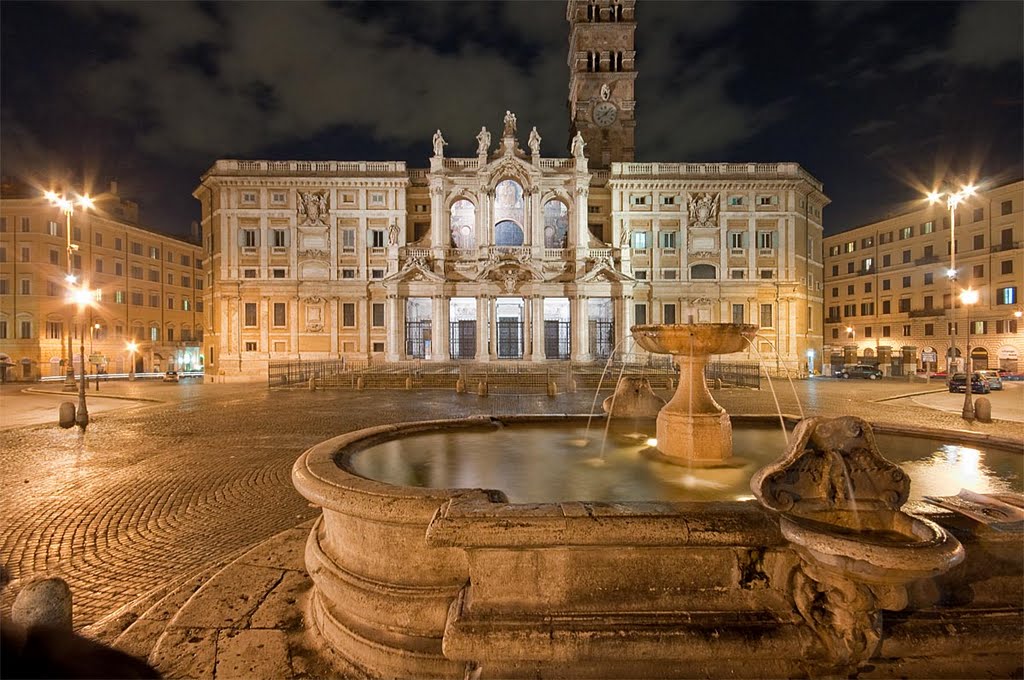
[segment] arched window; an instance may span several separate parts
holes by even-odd
[[[521,246],[524,240],[522,227],[525,217],[525,211],[522,185],[511,179],[500,182],[495,188],[494,209],[494,244],[500,246]]]
[[[691,267],[690,279],[717,279],[717,270],[713,265],[705,264],[697,264]]]
[[[551,200],[544,204],[544,236],[546,248],[565,248],[567,244],[568,222],[568,207],[559,200]]]
[[[450,219],[451,241],[454,247],[462,249],[472,249],[476,247],[475,233],[476,225],[476,209],[473,203],[465,199],[460,199],[452,204],[450,211]]]

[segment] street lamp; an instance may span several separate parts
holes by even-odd
[[[74,251],[78,249],[78,245],[72,243],[72,230],[71,221],[75,204],[84,209],[92,209],[94,205],[92,200],[87,196],[81,196],[74,200],[67,198],[63,195],[59,195],[52,191],[47,191],[44,195],[50,204],[59,208],[65,216],[66,224],[66,235],[67,263],[65,280],[70,289],[76,284],[76,278],[72,271],[72,260]],[[71,327],[73,319],[69,318],[67,335],[68,341],[67,370],[64,391],[73,391],[75,382],[73,362],[72,334]],[[84,377],[84,363],[81,370]]]
[[[972,387],[971,383],[972,375],[972,369],[970,339],[971,332],[970,321],[970,312],[971,306],[977,303],[979,299],[979,292],[969,288],[962,291],[960,298],[962,303],[966,306],[967,314],[966,356],[965,357],[966,375],[965,386],[966,384],[964,405],[962,411],[962,416],[965,420],[973,421],[975,417],[974,406],[972,400]]]
[[[82,285],[72,288],[70,294],[70,302],[78,306],[78,331],[80,342],[80,354],[81,378],[78,383],[79,401],[75,419],[77,425],[84,430],[88,424],[89,419],[86,401],[85,377],[84,330],[82,323],[85,307],[90,306],[100,298],[100,290],[91,290],[83,283]]]
[[[126,344],[126,348],[129,352],[129,381],[135,381],[135,361],[134,357],[138,347],[137,343],[135,341],[131,341]]]
[[[950,364],[955,356],[957,331],[955,302],[957,277],[956,258],[955,223],[956,208],[968,198],[975,195],[977,188],[970,184],[961,187],[959,191],[931,192],[926,196],[930,204],[936,204],[945,196],[950,213],[950,267],[946,274],[950,280],[951,300],[951,329],[950,338],[951,350],[948,358]]]
[[[100,330],[102,326],[98,321],[91,326],[90,350],[91,356],[95,351],[94,346],[95,336],[96,332]],[[94,364],[96,372],[94,376],[95,382],[95,388],[97,392],[100,388],[99,385],[100,381],[98,372],[99,364]]]

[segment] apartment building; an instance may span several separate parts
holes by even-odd
[[[983,188],[958,206],[953,222],[945,202],[932,205],[923,200],[920,209],[853,229],[825,238],[825,347],[828,362],[833,368],[858,362],[876,363],[894,376],[915,370],[936,371],[963,366],[969,333],[972,365],[976,368],[1004,368],[1015,372],[1024,369],[1024,329],[1020,296],[1024,273],[1024,181]],[[978,303],[968,307],[959,301],[963,289],[978,291]],[[950,278],[951,254],[955,253],[956,279]]]
[[[71,219],[72,271],[79,283],[99,291],[97,299],[81,315],[68,299],[67,275],[67,217],[35,188],[6,180],[0,193],[0,361],[7,365],[5,379],[30,380],[65,374],[70,336],[76,374],[81,369],[79,333],[85,339],[86,372],[128,373],[133,362],[135,372],[201,369],[204,361],[199,349],[203,338],[203,266],[198,238],[195,243],[152,231],[139,224],[137,205],[118,196],[116,183],[112,183],[109,191],[96,199],[95,210],[76,209]],[[132,339],[137,345],[134,353],[127,346]]]

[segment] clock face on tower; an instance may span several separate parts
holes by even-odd
[[[616,107],[612,102],[606,101],[602,101],[595,106],[592,113],[592,118],[595,124],[601,127],[607,127],[611,125],[616,121],[618,112]]]

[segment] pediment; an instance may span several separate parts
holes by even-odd
[[[634,278],[616,269],[604,260],[599,260],[592,265],[587,271],[581,273],[577,278],[578,281],[583,282],[607,281],[612,282],[631,282],[636,280]]]
[[[383,279],[384,284],[398,283],[403,282],[423,281],[435,283],[442,283],[445,281],[444,277],[432,271],[427,261],[422,258],[409,258],[399,271]]]
[[[507,154],[500,157],[485,167],[489,185],[494,186],[497,182],[507,179],[512,179],[520,183],[525,188],[533,185],[535,181],[541,175],[540,171],[531,164],[514,155]]]

